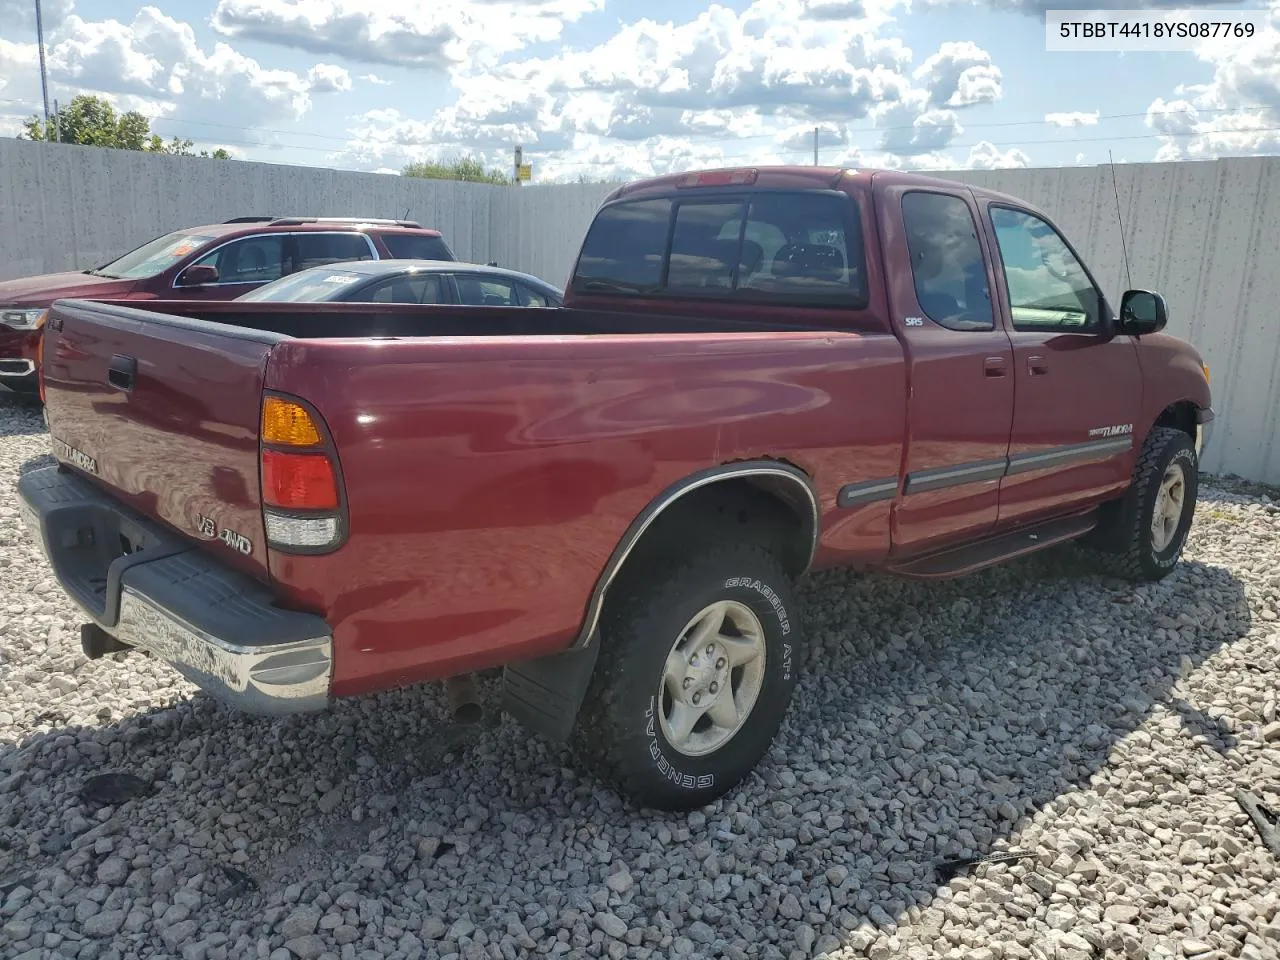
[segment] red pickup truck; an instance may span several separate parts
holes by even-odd
[[[456,259],[440,232],[423,228],[415,221],[341,218],[244,216],[216,224],[188,228],[160,236],[100,267],[82,271],[39,275],[0,282],[0,386],[18,394],[36,394],[41,331],[51,302],[62,298],[231,300],[280,277],[329,262],[402,258],[450,260]]]
[[[1071,245],[1044,214],[1012,197],[913,174],[804,167],[701,171],[633,183],[611,193],[589,227],[561,308],[308,304],[54,303],[42,366],[55,465],[22,476],[23,509],[68,594],[86,611],[86,654],[138,648],[164,658],[203,689],[244,710],[272,713],[319,709],[339,698],[444,678],[456,692],[473,671],[503,667],[503,708],[533,729],[570,743],[580,759],[640,804],[675,810],[708,803],[751,772],[775,736],[807,658],[792,582],[812,569],[843,565],[918,578],[945,578],[1078,538],[1112,571],[1141,581],[1165,577],[1177,563],[1193,519],[1201,442],[1213,417],[1208,372],[1194,348],[1164,333],[1166,305],[1154,292],[1128,291],[1114,313]]]

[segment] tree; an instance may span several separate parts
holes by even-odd
[[[51,141],[175,155],[193,156],[193,141],[174,137],[167,145],[158,135],[151,133],[149,119],[135,110],[119,115],[107,100],[91,95],[78,95],[58,113],[56,125],[52,118],[47,124],[35,115],[23,122],[27,138],[39,141]],[[231,160],[230,152],[219,148],[211,153],[201,150],[198,156]]]
[[[487,170],[481,159],[469,156],[445,162],[433,162],[423,161],[411,163],[404,167],[401,172],[403,176],[430,179],[476,182],[504,185],[511,185],[514,181],[511,175],[495,170]]]

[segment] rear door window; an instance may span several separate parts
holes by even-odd
[[[368,240],[362,233],[351,233],[300,233],[293,238],[295,242],[295,269],[303,269],[332,263],[374,259]]]
[[[470,274],[456,274],[456,281],[460,302],[469,305],[520,306],[514,285],[509,281]]]
[[[384,278],[365,286],[349,295],[344,295],[341,299],[352,302],[427,304],[447,303],[449,299],[444,292],[443,275],[435,273],[420,273]]]
[[[926,191],[910,191],[902,197],[902,211],[917,301],[921,309],[930,320],[951,330],[992,330],[994,325],[986,267],[973,216],[968,204],[958,196]]]

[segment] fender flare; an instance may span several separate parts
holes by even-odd
[[[810,477],[797,467],[779,460],[755,460],[736,462],[696,472],[672,484],[658,494],[630,524],[613,550],[593,589],[581,627],[570,649],[577,650],[592,646],[608,590],[643,535],[663,513],[687,494],[715,483],[733,479],[753,479],[780,482],[800,500],[796,505],[808,511],[809,542],[807,555],[800,574],[808,572],[817,550],[821,515],[818,496]]]

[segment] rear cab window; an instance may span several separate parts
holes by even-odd
[[[822,307],[866,307],[868,294],[860,221],[853,200],[845,193],[791,190],[759,190],[745,193],[720,193],[621,201],[601,209],[587,233],[573,281],[575,293],[712,298],[748,302],[774,302]]]

